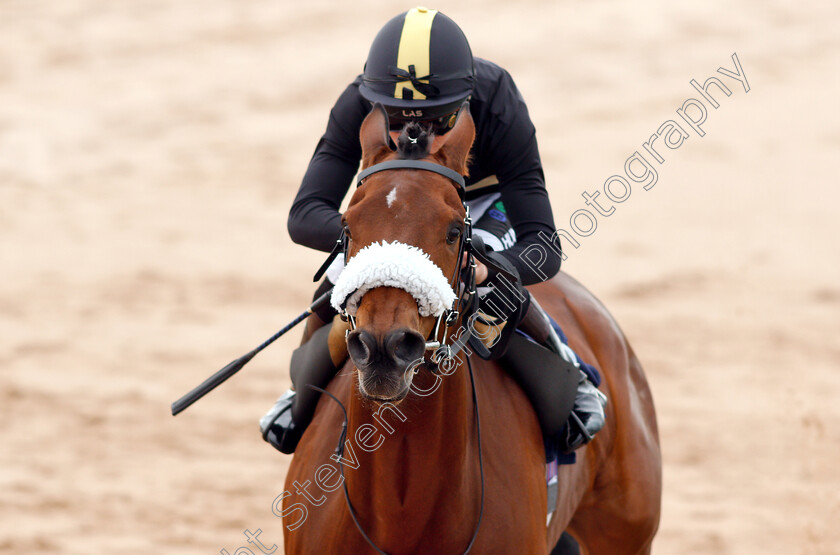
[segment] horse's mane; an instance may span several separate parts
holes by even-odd
[[[432,141],[435,135],[429,127],[417,122],[409,122],[403,128],[398,138],[397,147],[397,152],[399,159],[421,159],[428,156]]]

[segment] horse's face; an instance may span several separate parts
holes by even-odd
[[[421,170],[394,169],[372,174],[356,191],[344,216],[345,230],[350,238],[348,255],[351,260],[364,248],[375,243],[389,242],[394,248],[394,263],[410,266],[406,273],[410,282],[414,281],[412,262],[417,262],[416,275],[442,273],[448,283],[460,265],[458,254],[464,227],[464,210],[455,183],[438,174]],[[401,400],[408,394],[413,376],[413,364],[424,357],[426,339],[433,332],[437,318],[433,315],[422,315],[414,295],[403,288],[379,286],[364,293],[356,308],[356,328],[347,337],[348,350],[359,374],[359,388],[363,396],[380,402]],[[454,129],[440,137],[431,136],[425,147],[420,140],[422,151],[407,154],[446,166],[462,174],[466,173],[467,158],[475,133],[474,125],[468,110],[462,110]],[[360,132],[364,167],[407,155],[402,147],[398,153],[391,150],[388,140],[387,120],[380,110],[374,109],[364,122]],[[427,254],[436,268],[421,260],[405,260],[409,246],[417,247]],[[414,251],[414,258],[422,256]]]

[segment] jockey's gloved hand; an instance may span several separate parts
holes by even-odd
[[[590,441],[596,433],[602,429],[605,423],[604,407],[608,404],[606,395],[597,389],[584,372],[581,370],[574,405],[566,429],[567,434],[565,451],[569,453]]]

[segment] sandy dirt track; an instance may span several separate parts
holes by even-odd
[[[287,362],[300,334],[282,339],[228,383],[175,419],[168,404],[230,360],[261,342],[305,307],[322,255],[292,244],[286,232],[287,210],[335,98],[361,68],[371,39],[386,20],[411,5],[390,2],[180,1],[0,1],[0,553],[217,553],[247,545],[243,531],[260,529],[267,546],[282,544],[282,523],[270,511],[290,460],[261,441],[256,422],[288,385]],[[536,125],[557,226],[569,230],[571,214],[585,206],[581,193],[598,190],[688,98],[701,98],[688,82],[718,75],[733,91],[694,133],[677,150],[664,150],[655,187],[639,187],[574,248],[563,268],[589,286],[619,320],[646,368],[658,410],[664,457],[665,494],[656,553],[840,553],[840,242],[840,154],[840,6],[831,2],[699,2],[684,6],[646,0],[631,3],[575,2],[444,2],[437,6],[462,25],[477,55],[494,60],[513,73]],[[732,69],[736,52],[751,89],[715,72],[719,67]]]

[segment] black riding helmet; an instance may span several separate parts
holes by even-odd
[[[372,103],[379,102],[384,106],[392,122],[401,123],[412,120],[435,121],[449,128],[454,121],[453,115],[471,94],[476,79],[472,53],[465,35],[455,22],[436,10],[418,7],[395,17],[385,24],[374,39],[364,68],[363,81],[359,88],[361,95]]]

